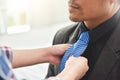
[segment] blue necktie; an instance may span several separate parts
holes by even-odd
[[[88,31],[83,32],[81,33],[79,38],[76,43],[75,43],[69,48],[68,49],[65,53],[61,61],[60,66],[60,71],[62,71],[64,69],[66,61],[68,60],[69,56],[71,56],[71,55],[75,57],[78,57],[83,54],[83,53],[86,49],[88,45],[89,41],[89,36]]]

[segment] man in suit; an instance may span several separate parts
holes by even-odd
[[[87,73],[81,80],[120,80],[120,36],[119,38],[120,30],[120,10],[119,8],[120,0],[69,0],[69,10],[70,16],[69,16],[72,21],[77,22],[77,24],[74,24],[59,30],[56,34],[54,38],[53,44],[70,43],[72,44],[76,42],[80,34],[83,29],[87,28],[89,31],[90,40],[87,48],[83,54],[81,55],[88,59],[89,70]],[[49,67],[47,77],[56,75],[60,72],[59,70],[59,66],[54,65],[50,64]]]

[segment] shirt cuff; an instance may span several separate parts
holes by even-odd
[[[0,48],[2,52],[1,54],[5,54],[8,60],[12,63],[13,56],[12,49],[10,47],[4,46],[2,47],[0,47]]]

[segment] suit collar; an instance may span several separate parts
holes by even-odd
[[[80,24],[82,23],[78,23],[76,26],[76,27],[73,33],[71,33],[71,35],[69,37],[69,41],[68,42],[72,44],[76,42],[78,40],[79,36],[80,32],[81,34],[80,28]]]

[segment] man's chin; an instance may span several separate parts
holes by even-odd
[[[82,20],[77,19],[79,18],[69,17],[71,21],[76,22],[81,22]]]

